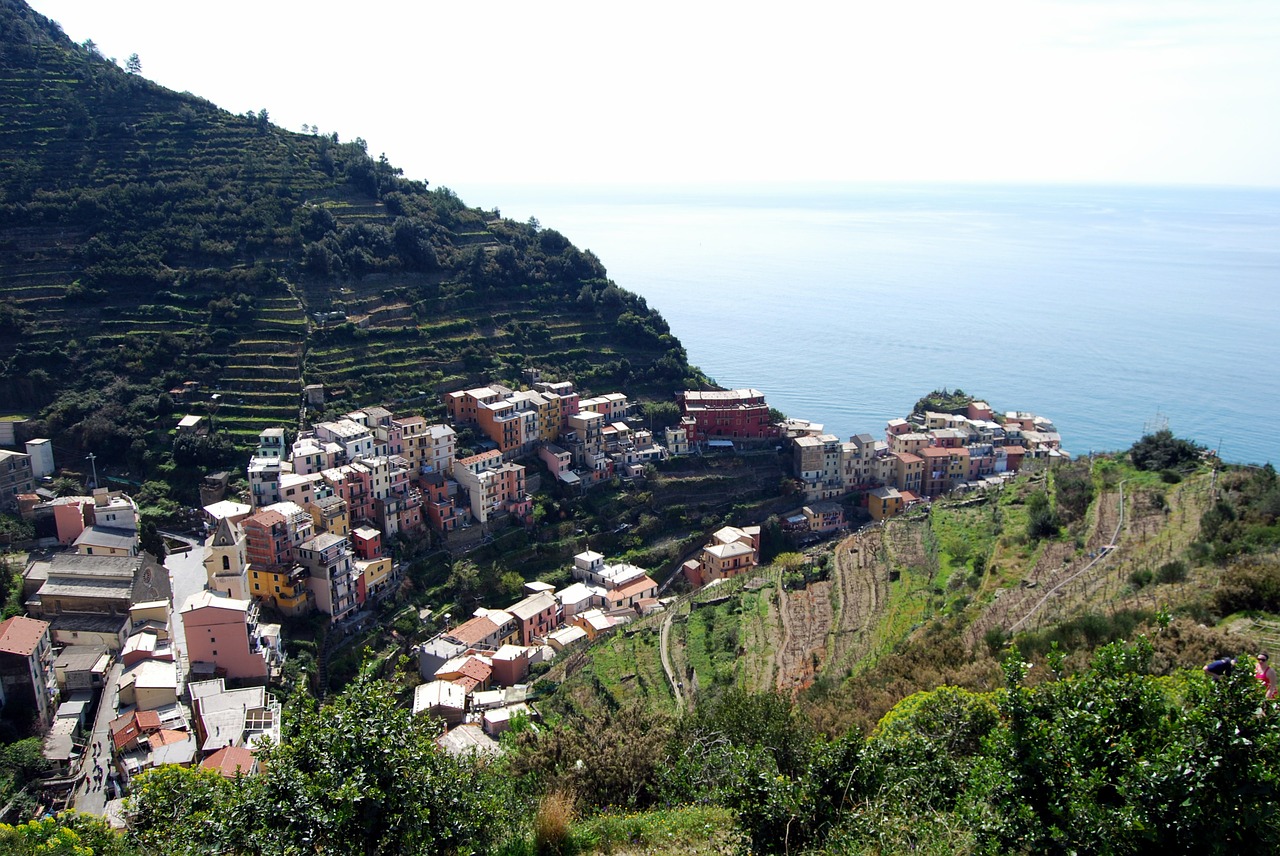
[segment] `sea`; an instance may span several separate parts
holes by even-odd
[[[1076,455],[1126,449],[1145,434],[1163,428],[1212,448],[1232,463],[1279,462],[1274,443],[1280,423],[1280,189],[1059,186],[877,185],[592,186],[454,186],[466,203],[556,230],[600,258],[617,284],[641,295],[664,316],[696,365],[725,388],[754,387],[787,416],[809,419],[844,439],[859,432],[881,436],[886,420],[907,415],[917,399],[934,389],[964,390],[1000,411],[1030,411],[1054,420],[1067,450]]]

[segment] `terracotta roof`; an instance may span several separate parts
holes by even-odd
[[[482,682],[470,677],[463,676],[450,682],[462,687],[467,694],[472,693]]]
[[[0,625],[0,652],[26,657],[30,657],[38,647],[42,638],[46,635],[50,626],[47,622],[22,616],[13,616]]]
[[[153,748],[170,744],[183,742],[192,736],[189,732],[161,728],[153,734],[150,739]]]
[[[458,673],[464,677],[475,679],[477,682],[482,683],[488,679],[492,673],[492,667],[477,658],[470,658],[458,669]]]
[[[136,725],[131,720],[121,730],[112,732],[113,741],[116,749],[121,749],[127,745],[133,740],[138,737],[141,732],[137,729]]]
[[[256,760],[250,751],[241,747],[230,746],[216,751],[201,763],[201,768],[217,770],[221,775],[227,778],[235,778],[239,775],[251,775],[255,770]]]
[[[483,640],[499,630],[498,625],[488,618],[483,616],[477,616],[460,625],[447,635],[466,645],[473,645]]]
[[[161,722],[158,714],[154,711],[137,711],[118,717],[111,721],[110,725],[113,741],[117,749],[122,748],[144,733],[161,731]],[[185,739],[186,733],[182,733],[181,739]],[[160,745],[166,742],[177,742],[175,741],[163,741]]]
[[[628,599],[652,588],[656,590],[657,584],[647,575],[635,581],[606,593],[606,597],[609,601],[618,602]]]
[[[251,521],[258,525],[269,528],[278,524],[285,523],[286,519],[283,515],[276,511],[266,510],[258,513],[248,518],[245,522]]]
[[[153,711],[138,711],[134,714],[138,727],[145,731],[157,730],[161,728],[161,722],[158,712]]]

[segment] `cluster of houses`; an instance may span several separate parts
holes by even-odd
[[[518,715],[534,716],[525,702],[530,667],[548,662],[570,645],[585,639],[592,640],[616,626],[664,608],[657,598],[658,585],[644,569],[625,563],[606,564],[604,555],[588,550],[574,556],[573,582],[558,591],[545,582],[526,583],[526,597],[503,609],[478,608],[470,618],[444,630],[417,648],[419,671],[426,682],[415,690],[413,711],[442,718],[448,729],[440,744],[455,751],[496,751],[494,741]]]
[[[1031,459],[1066,457],[1052,421],[1027,413],[994,414],[984,402],[972,402],[965,414],[932,413],[888,422],[883,440],[861,433],[844,442],[805,420],[773,421],[762,393],[753,389],[680,393],[680,422],[664,431],[661,444],[630,416],[631,404],[622,392],[582,399],[569,382],[535,382],[531,390],[494,385],[445,394],[449,425],[372,406],[315,424],[287,444],[284,428],[266,428],[248,462],[248,503],[220,498],[205,504],[204,587],[174,604],[168,571],[139,550],[138,512],[129,496],[99,488],[91,496],[53,497],[35,486],[54,469],[48,440],[31,440],[25,453],[0,450],[0,506],[14,507],[62,549],[31,560],[23,576],[27,614],[0,623],[0,704],[22,702],[47,727],[46,754],[54,764],[53,785],[75,788],[104,719],[113,788],[122,786],[139,771],[163,763],[202,764],[230,776],[255,772],[258,741],[279,739],[280,707],[264,687],[284,662],[279,627],[260,620],[263,604],[289,616],[318,611],[339,623],[395,589],[401,576],[391,543],[433,532],[446,542],[477,527],[529,522],[537,481],[518,460],[540,459],[548,476],[568,488],[585,488],[609,479],[642,477],[646,464],[675,455],[746,445],[787,445],[806,505],[783,524],[794,531],[829,532],[845,526],[844,508],[834,499],[861,491],[871,517],[882,520],[923,499],[1004,479]],[[413,711],[438,716],[449,726],[440,743],[453,751],[495,751],[495,739],[516,717],[534,715],[526,703],[529,671],[575,643],[662,608],[656,583],[646,571],[587,550],[574,557],[573,582],[561,589],[537,581],[526,584],[526,597],[504,609],[481,608],[416,649],[423,684],[414,693]],[[760,528],[725,526],[680,568],[690,585],[700,587],[747,573],[759,565]],[[466,424],[483,437],[479,453],[459,458],[456,427]],[[201,417],[184,416],[178,432],[202,431]]]
[[[129,496],[99,488],[90,496],[44,500],[38,495],[21,494],[18,501],[25,517],[41,520],[65,549],[35,554],[22,575],[26,614],[0,623],[0,701],[26,709],[45,732],[44,753],[52,768],[43,784],[43,799],[54,808],[88,796],[79,792],[98,769],[97,788],[103,798],[120,794],[139,771],[163,764],[201,764],[230,775],[256,767],[252,756],[260,738],[278,739],[281,709],[263,686],[283,661],[279,626],[259,622],[257,603],[204,588],[190,595],[175,607],[169,570],[139,549],[137,510]]]
[[[794,468],[807,500],[824,500],[858,491],[865,492],[868,510],[873,519],[882,520],[923,499],[995,483],[1019,471],[1027,460],[1067,458],[1061,447],[1061,438],[1051,420],[1030,413],[1008,412],[999,421],[986,402],[973,401],[965,414],[927,412],[915,420],[895,419],[888,421],[884,439],[878,440],[869,434],[854,435],[847,443],[804,420],[790,420],[781,427],[791,442]]]

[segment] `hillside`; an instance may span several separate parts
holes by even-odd
[[[527,368],[575,378],[586,390],[626,387],[633,396],[668,400],[672,390],[701,380],[662,318],[638,297],[614,286],[600,261],[558,233],[468,207],[449,190],[406,178],[384,158],[371,158],[362,141],[290,132],[272,125],[266,111],[235,116],[195,96],[167,91],[101,57],[90,43],[75,45],[52,23],[17,0],[0,0],[0,195],[0,408],[37,419],[36,433],[57,437],[69,456],[88,450],[140,474],[165,458],[171,414],[206,404],[175,402],[165,392],[189,380],[222,394],[216,423],[241,445],[267,424],[296,424],[302,385],[324,383],[335,408],[404,398],[433,404],[437,393],[483,378],[517,380]]]
[[[1227,504],[1252,496],[1255,509],[1277,502],[1273,473],[1237,471],[1225,476],[1206,469],[1173,484],[1134,469],[1121,458],[1099,458],[1020,478],[999,492],[948,499],[801,554],[784,554],[754,574],[682,598],[675,610],[640,621],[609,640],[559,664],[546,676],[560,687],[550,707],[569,717],[639,704],[651,710],[673,714],[734,687],[751,692],[780,692],[796,701],[813,724],[833,737],[853,728],[869,733],[888,710],[912,693],[950,684],[985,691],[1002,685],[1000,662],[1010,642],[1041,664],[1055,641],[1074,666],[1083,666],[1096,646],[1127,637],[1144,624],[1150,631],[1162,609],[1175,619],[1157,649],[1157,665],[1164,670],[1201,665],[1221,651],[1243,651],[1278,638],[1268,622],[1231,621],[1215,629],[1200,625],[1227,618],[1243,604],[1266,611],[1280,607],[1265,596],[1275,576],[1274,510],[1232,512],[1234,522],[1254,518],[1259,522],[1233,534],[1235,547],[1213,546],[1220,533],[1201,529]],[[1049,497],[1061,525],[1040,538],[1028,535],[1036,495]],[[1264,557],[1224,569],[1220,562],[1239,551],[1261,550]],[[663,653],[681,686],[679,700],[664,673]]]
[[[379,660],[367,658],[359,676],[321,706],[301,693],[291,698],[286,739],[260,751],[268,772],[231,779],[193,769],[163,766],[138,778],[127,833],[115,838],[97,821],[67,814],[0,831],[0,843],[51,841],[70,829],[101,853],[283,852],[701,853],[908,854],[1277,852],[1280,835],[1268,813],[1280,790],[1280,709],[1267,700],[1246,653],[1278,639],[1272,619],[1280,610],[1280,565],[1276,554],[1280,486],[1272,469],[1222,468],[1200,458],[1154,472],[1133,466],[1149,436],[1127,456],[1108,456],[1022,476],[995,492],[946,500],[803,554],[783,552],[766,568],[683,597],[667,611],[616,629],[586,648],[566,649],[537,686],[542,723],[515,718],[497,757],[438,752],[436,722],[408,712],[401,680],[378,680]],[[1242,657],[1234,672],[1213,680],[1199,668],[1212,656],[1233,653]],[[280,823],[279,806],[310,806]],[[415,663],[396,666],[417,684]]]

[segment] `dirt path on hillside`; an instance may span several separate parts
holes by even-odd
[[[979,617],[971,623],[965,634],[964,643],[971,651],[981,643],[989,630],[998,627],[1006,631],[1012,628],[1031,629],[1048,620],[1066,605],[1087,597],[1113,581],[1116,563],[1110,558],[1101,557],[1115,546],[1112,539],[1122,540],[1127,536],[1125,531],[1115,536],[1120,517],[1121,493],[1116,489],[1110,489],[1095,502],[1096,517],[1085,541],[1085,549],[1079,554],[1071,542],[1054,542],[1046,544],[1022,586],[1003,590]],[[1061,584],[1060,588],[1042,605],[1047,593]]]
[[[676,612],[677,605],[673,604],[668,610],[661,625],[659,645],[661,664],[674,696],[677,717],[684,711],[684,700],[680,683],[673,668],[669,651],[669,642],[671,626]]]

